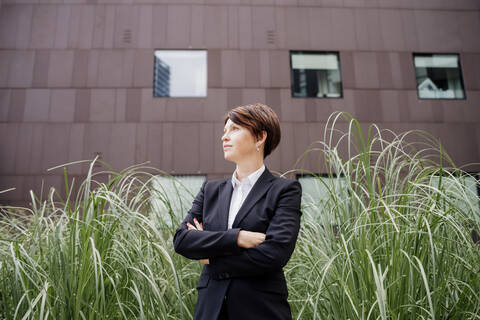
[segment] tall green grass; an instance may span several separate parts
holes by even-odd
[[[329,196],[321,201],[311,201],[303,206],[304,217],[301,235],[288,269],[290,293],[297,319],[480,319],[480,247],[472,241],[471,230],[480,230],[478,195],[462,181],[470,175],[457,168],[438,142],[425,132],[413,131],[398,135],[388,130],[381,130],[373,125],[364,132],[358,121],[343,113],[333,113],[329,119],[324,134],[324,140],[310,148],[308,152],[318,151],[319,157],[330,177],[341,174],[344,184],[334,184],[335,179],[317,179],[328,191]],[[347,120],[346,132],[338,131],[339,120]],[[341,157],[339,149],[347,150],[347,156]]]
[[[55,190],[51,189],[46,200],[40,201],[32,194],[33,207],[22,211],[17,208],[2,207],[0,224],[0,318],[12,319],[191,319],[195,297],[195,282],[200,269],[199,262],[186,260],[174,253],[171,243],[173,229],[165,223],[169,219],[169,225],[177,225],[181,221],[169,211],[161,212],[152,210],[151,197],[166,201],[176,195],[167,195],[164,190],[152,188],[153,168],[138,166],[128,168],[119,173],[107,172],[92,173],[95,160],[75,197],[67,187],[68,199],[62,200],[55,196]],[[94,180],[107,174],[111,176],[106,184]]]
[[[304,199],[302,226],[294,254],[285,268],[290,298],[294,319],[480,319],[480,247],[472,241],[471,230],[480,230],[478,197],[454,174],[467,175],[456,167],[438,143],[424,132],[410,132],[399,135],[370,126],[365,133],[357,121],[345,113],[333,113],[326,126],[324,140],[316,143],[306,152],[317,152],[324,166],[319,171],[342,176],[342,184],[318,177],[328,192],[328,197]],[[156,175],[167,175],[162,171],[143,165],[132,166],[120,172],[110,170],[94,172],[95,159],[90,165],[87,177],[77,189],[67,183],[67,163],[65,171],[66,199],[61,198],[57,190],[51,189],[44,199],[31,193],[32,204],[30,208],[0,207],[0,319],[192,319],[196,296],[195,285],[202,267],[200,262],[186,259],[175,253],[172,244],[173,233],[191,204],[194,195],[180,185],[173,194],[153,182]],[[164,206],[152,206],[152,199],[160,200]],[[184,207],[172,206],[173,202],[182,202]],[[338,150],[345,150],[342,156]]]

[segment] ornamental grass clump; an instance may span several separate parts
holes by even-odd
[[[200,270],[200,265],[194,261],[188,261],[175,254],[171,242],[173,230],[170,226],[181,222],[168,208],[172,198],[178,197],[182,198],[182,194],[166,194],[162,188],[155,188],[152,182],[156,176],[143,170],[149,167],[135,166],[118,173],[110,172],[93,172],[94,160],[76,196],[67,186],[67,200],[61,200],[55,189],[51,189],[46,199],[42,201],[32,194],[32,208],[1,207],[0,223],[0,319],[192,319],[192,309],[195,299],[195,276]],[[153,210],[152,197],[166,203],[163,211]],[[110,174],[107,183],[102,183],[95,179]],[[158,170],[155,175],[164,174]]]
[[[479,198],[477,194],[478,182],[474,177],[457,168],[439,144],[425,132],[412,131],[398,135],[372,125],[364,133],[357,120],[344,113],[334,113],[330,117],[325,130],[325,139],[309,149],[309,152],[319,151],[319,158],[324,164],[327,177],[318,176],[314,179],[326,196],[303,202],[304,217],[301,234],[294,254],[288,266],[288,280],[290,295],[297,319],[480,319],[480,246],[472,240],[471,233],[480,230]],[[347,120],[346,131],[342,132],[337,129],[341,117]],[[346,150],[344,158],[338,153],[340,149]]]

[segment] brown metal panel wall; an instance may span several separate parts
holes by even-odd
[[[75,160],[92,158],[98,153],[118,171],[135,163],[150,161],[150,165],[174,174],[207,174],[210,179],[230,176],[235,166],[224,160],[220,141],[224,114],[234,106],[258,101],[267,103],[276,111],[282,122],[282,142],[266,162],[270,169],[281,173],[294,167],[319,172],[317,160],[313,154],[302,162],[296,162],[311,143],[322,139],[326,120],[333,110],[349,111],[365,125],[373,121],[381,127],[401,131],[419,128],[426,129],[440,139],[457,163],[480,162],[480,69],[480,2],[476,0],[343,0],[176,0],[109,1],[95,0],[41,4],[35,1],[0,0],[0,189],[16,187],[15,191],[0,195],[0,203],[22,203],[28,199],[28,189],[38,193],[42,185],[62,187],[62,170],[46,171],[49,167]],[[152,98],[153,50],[168,49],[208,49],[208,96],[204,98]],[[344,97],[340,99],[300,99],[291,97],[289,50],[324,50],[340,52]],[[417,98],[412,52],[452,52],[460,54],[467,100],[421,100]],[[87,165],[68,168],[71,177],[81,178],[86,172]]]

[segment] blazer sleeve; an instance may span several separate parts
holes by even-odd
[[[204,181],[199,192],[193,201],[192,207],[188,212],[182,223],[176,230],[173,240],[174,248],[176,252],[190,259],[201,259],[225,255],[238,254],[241,248],[237,244],[237,239],[240,228],[229,229],[225,231],[189,230],[186,223],[189,222],[194,225],[193,218],[197,218],[198,222],[203,222],[203,208],[205,188],[207,181]]]
[[[209,270],[212,277],[218,279],[236,277],[261,275],[276,270],[283,268],[287,263],[293,253],[300,227],[301,212],[300,208],[301,202],[302,189],[300,183],[294,179],[291,183],[287,184],[280,194],[274,214],[267,229],[265,241],[256,247],[242,250],[240,254],[223,257],[214,257],[210,258]]]

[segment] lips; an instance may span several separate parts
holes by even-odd
[[[229,145],[224,145],[223,148],[225,149],[233,146]]]

